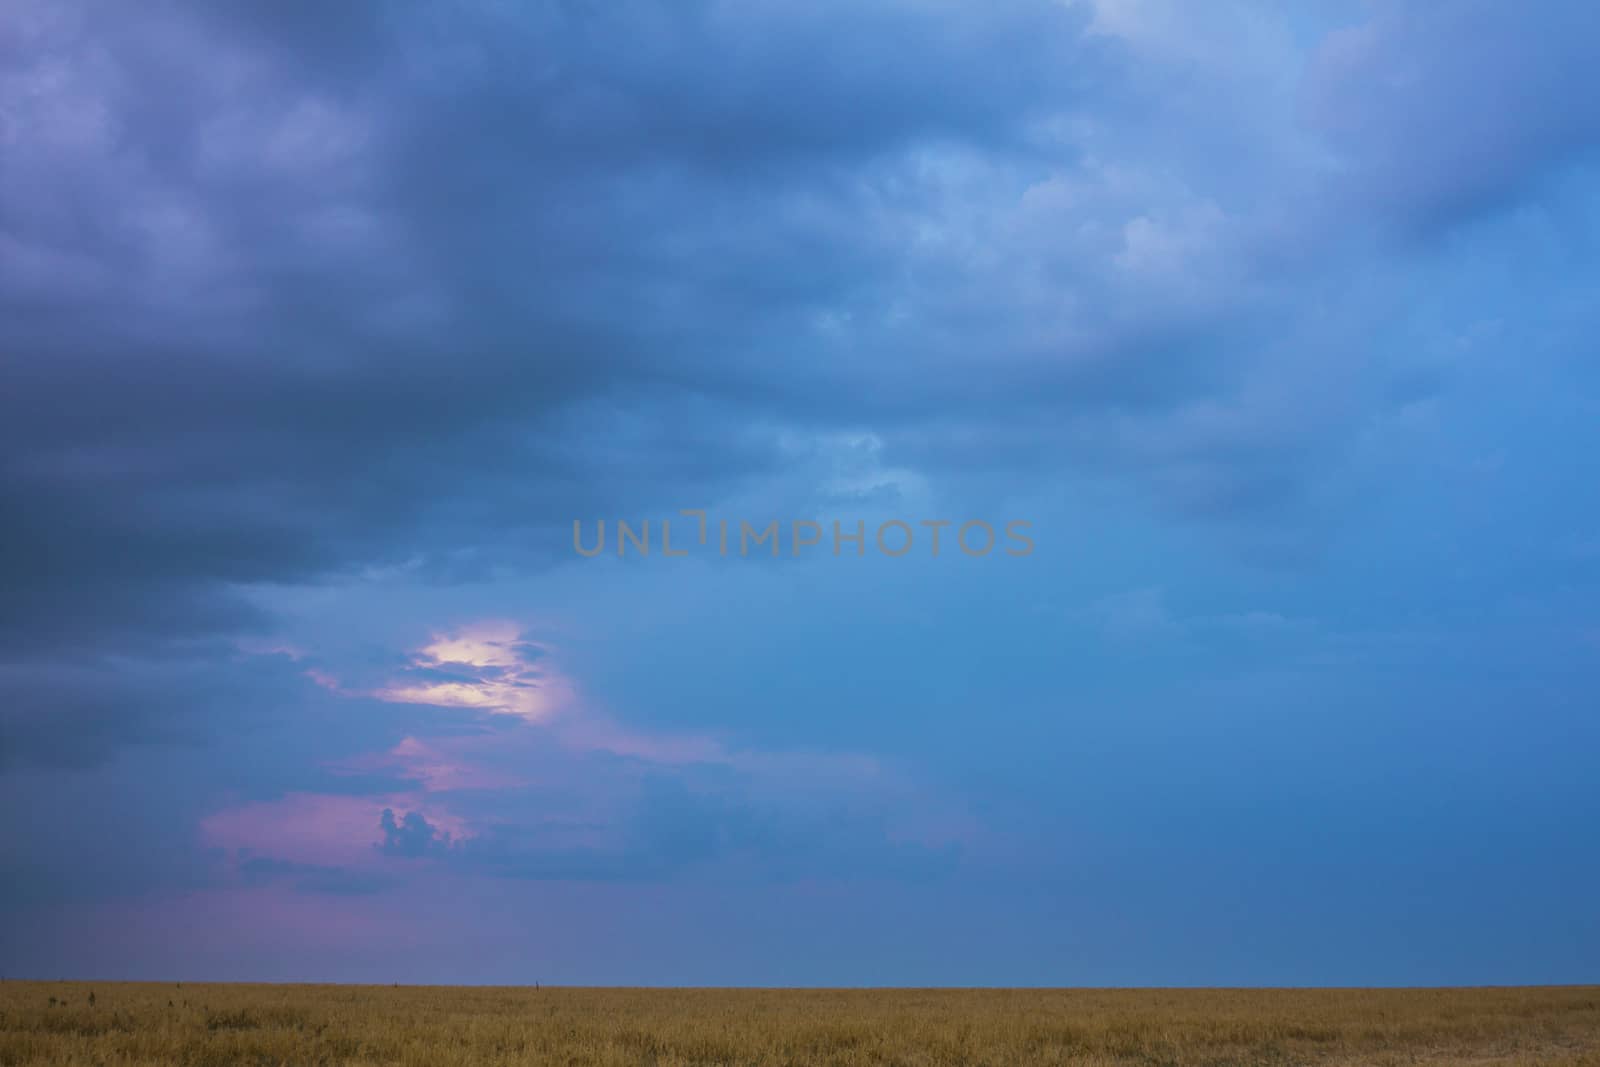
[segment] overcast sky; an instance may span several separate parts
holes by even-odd
[[[416,4],[10,2],[0,20],[0,966],[7,976],[669,984],[1464,984],[1600,981],[1600,364],[1600,7],[1582,0],[1266,4],[1164,0],[720,0]],[[718,553],[716,522],[777,522],[782,552]],[[654,552],[617,557],[615,522],[653,525]],[[894,557],[874,543],[881,523],[907,523],[912,549]],[[574,552],[574,520],[613,535],[594,558]],[[952,540],[968,521],[998,533],[981,557]],[[792,551],[793,522],[817,522],[822,543]],[[834,553],[832,523],[867,537]],[[662,520],[688,556],[661,555]]]

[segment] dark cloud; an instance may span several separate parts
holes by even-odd
[[[1016,3],[979,21],[909,6],[749,10],[719,5],[467,9],[447,22],[374,4],[315,19],[295,5],[174,6],[132,17],[110,6],[28,5],[2,38],[10,100],[0,167],[0,305],[10,357],[0,361],[0,659],[11,659],[5,759],[88,760],[121,743],[179,731],[146,695],[78,679],[48,692],[29,679],[77,674],[86,658],[175,655],[173,647],[271,627],[250,587],[303,584],[399,562],[446,581],[539,562],[561,549],[571,517],[712,499],[784,463],[773,425],[784,407],[837,375],[786,349],[815,309],[871,289],[894,262],[899,234],[877,217],[883,200],[915,201],[890,187],[920,144],[953,143],[1028,152],[1032,122],[1059,109],[1090,71],[1072,62],[1084,19],[1058,5]],[[50,727],[34,711],[59,704]]]
[[[694,401],[741,379],[768,380],[774,367],[743,372],[751,345],[771,351],[804,313],[862,286],[889,263],[893,240],[866,217],[877,197],[857,170],[927,140],[1022,146],[1030,119],[1051,112],[1086,71],[1059,61],[1083,22],[1057,5],[1015,4],[979,21],[908,7],[744,11],[719,5],[470,9],[448,23],[375,6],[311,20],[292,4],[162,9],[136,18],[43,6],[27,8],[6,42],[16,86],[35,85],[8,119],[8,136],[30,151],[7,154],[0,175],[1,297],[15,354],[0,371],[0,498],[6,512],[3,628],[9,649],[139,643],[262,623],[232,589],[256,582],[304,582],[352,567],[421,556],[447,574],[483,545],[548,546],[554,525],[621,500],[638,507],[667,490],[704,495],[773,465],[778,456],[722,404]]]
[[[439,830],[431,825],[422,813],[410,812],[398,817],[392,809],[385,808],[381,815],[379,827],[383,837],[377,848],[386,855],[415,858],[448,850],[451,846],[450,835]]]
[[[93,765],[125,745],[160,743],[190,747],[204,744],[227,732],[248,732],[269,723],[288,700],[304,702],[309,684],[287,660],[270,656],[243,663],[240,656],[220,656],[203,646],[186,654],[147,659],[18,662],[0,665],[0,771],[28,765],[72,769]]]
[[[119,693],[107,656],[214,659],[226,639],[273,626],[255,590],[336,580],[388,565],[445,583],[537,566],[564,552],[571,519],[711,502],[834,462],[841,442],[871,440],[877,465],[1038,486],[1070,469],[1131,480],[1183,514],[1255,522],[1304,519],[1319,485],[1373,418],[1416,402],[1407,366],[1346,359],[1394,309],[1345,277],[1363,266],[1340,232],[1411,223],[1505,201],[1593,144],[1595,110],[1573,94],[1590,16],[1567,4],[1526,20],[1481,3],[1440,15],[1404,4],[1328,43],[1306,96],[1313,130],[1346,157],[1353,177],[1304,163],[1275,101],[1241,89],[1297,61],[1264,48],[1231,74],[1195,61],[1181,46],[1194,33],[1253,29],[1260,19],[1109,32],[1086,6],[1018,0],[997,5],[467,5],[450,15],[353,3],[329,19],[301,4],[170,5],[133,15],[112,5],[25,4],[0,38],[8,100],[0,159],[0,514],[0,655],[11,709],[58,705],[62,730],[8,711],[4,760],[86,761],[128,742],[182,732],[137,683]],[[1420,65],[1399,109],[1380,90],[1413,54]],[[1220,168],[1214,145],[1255,145]]]
[[[1388,214],[1409,234],[1431,236],[1455,224],[1493,213],[1565,165],[1593,159],[1600,144],[1600,96],[1595,90],[1590,43],[1600,36],[1600,13],[1590,4],[1560,0],[1520,6],[1470,0],[1449,5],[1393,4],[1379,8],[1367,22],[1334,34],[1323,45],[1307,83],[1306,112],[1311,123],[1343,155],[1347,187]]]

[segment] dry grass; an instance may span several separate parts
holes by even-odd
[[[377,1064],[423,1067],[477,1064],[669,1065],[954,1064],[1247,1065],[1312,1064],[1600,1064],[1600,987],[1439,990],[674,990],[226,985],[0,982],[0,1065],[74,1065]]]

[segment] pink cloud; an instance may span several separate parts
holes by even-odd
[[[417,783],[419,788],[430,793],[464,790],[484,790],[518,788],[533,784],[532,777],[483,766],[481,760],[483,749],[498,742],[496,738],[480,735],[429,740],[408,736],[386,752],[367,755],[342,763],[332,769],[357,773],[386,770],[395,771]]]
[[[288,861],[347,869],[379,870],[395,863],[376,848],[383,838],[379,823],[383,810],[420,815],[435,831],[457,842],[496,833],[485,795],[504,790],[513,809],[527,801],[514,795],[538,787],[538,813],[524,813],[522,820],[555,847],[623,847],[611,835],[629,816],[649,775],[662,769],[714,765],[738,772],[742,788],[756,803],[815,814],[844,803],[892,813],[889,841],[937,845],[970,840],[975,830],[965,812],[932,802],[916,785],[865,754],[800,750],[776,751],[736,746],[716,736],[678,732],[648,732],[630,728],[586,699],[562,669],[555,648],[530,640],[514,622],[483,621],[436,634],[409,656],[410,666],[395,682],[359,691],[344,690],[331,676],[318,680],[341,695],[507,716],[495,723],[474,715],[475,730],[406,736],[391,747],[331,765],[334,773],[395,773],[411,784],[376,797],[302,793],[216,812],[202,824],[207,843]],[[602,754],[622,759],[583,760],[585,754]],[[423,870],[437,866],[422,858]]]

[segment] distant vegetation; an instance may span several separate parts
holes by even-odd
[[[63,983],[0,982],[0,1065],[143,1065],[338,1064],[462,1067],[481,1064],[648,1065],[1045,1065],[1450,1065],[1600,1065],[1600,987],[1445,990],[1127,990],[668,990]]]

